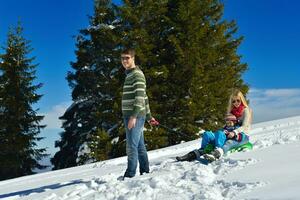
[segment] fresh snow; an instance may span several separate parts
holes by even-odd
[[[244,199],[300,199],[300,165],[300,116],[262,123],[254,124],[251,133],[251,140],[254,145],[254,150],[230,154],[215,162],[208,165],[201,164],[197,161],[193,162],[178,162],[174,161],[175,156],[184,154],[194,149],[199,148],[200,140],[196,140],[149,152],[151,173],[141,176],[137,173],[136,177],[121,182],[116,179],[123,174],[127,163],[126,157],[119,158],[76,167],[17,178],[0,182],[0,199],[61,200],[73,200],[82,199],[86,200],[103,199],[136,200],[170,199],[174,200],[197,199],[219,200]]]
[[[88,27],[88,31],[94,30],[98,30],[102,28],[107,29],[113,29],[116,27],[114,26],[109,24],[105,24],[101,23],[103,24],[99,24],[96,26],[90,26]]]

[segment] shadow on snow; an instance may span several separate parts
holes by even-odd
[[[20,191],[4,194],[0,194],[0,199],[14,196],[27,196],[33,193],[40,193],[44,192],[48,190],[53,190],[58,189],[63,187],[77,184],[86,183],[88,183],[81,180],[75,180],[64,184],[58,183],[50,185],[44,186],[37,188],[31,189]]]

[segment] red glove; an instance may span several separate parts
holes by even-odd
[[[154,126],[158,126],[160,124],[155,118],[151,118],[149,121],[150,125]]]

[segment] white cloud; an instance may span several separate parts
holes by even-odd
[[[49,112],[44,113],[40,114],[45,116],[41,124],[43,124],[47,125],[46,129],[60,129],[61,127],[61,120],[58,119],[59,117],[63,115],[66,110],[71,104],[73,102],[63,102],[59,104],[52,107]]]
[[[256,89],[251,89],[248,95],[248,99],[250,100],[250,106],[253,110],[254,116],[253,122],[259,122],[266,121],[283,118],[300,115],[300,88],[274,89],[260,89],[254,88]]]
[[[270,90],[265,90],[265,94],[270,97],[286,98],[287,97],[300,96],[300,89],[268,89]]]

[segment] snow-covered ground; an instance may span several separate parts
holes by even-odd
[[[0,199],[71,200],[83,199],[87,200],[102,199],[117,199],[121,200],[136,199],[150,200],[157,199],[207,199],[211,200],[219,199],[300,199],[300,116],[262,123],[254,124],[251,134],[251,140],[254,145],[254,150],[230,154],[215,163],[204,165],[198,162],[175,162],[174,157],[185,153],[199,147],[201,141],[197,140],[170,147],[149,152],[149,157],[151,165],[151,173],[122,181],[116,179],[123,174],[126,167],[126,157],[119,158],[83,166],[17,178],[0,182]]]

